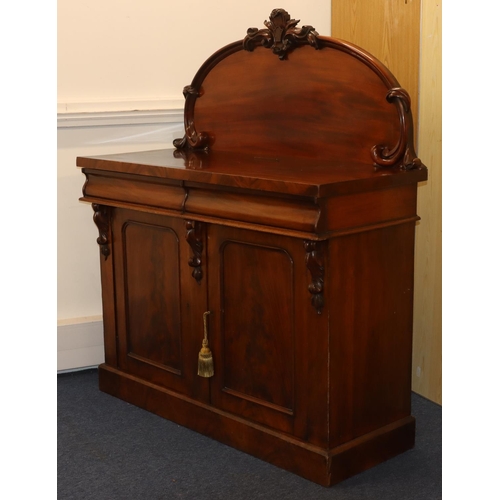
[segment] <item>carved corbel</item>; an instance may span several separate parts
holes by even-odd
[[[189,266],[194,267],[192,275],[199,285],[203,276],[202,269],[203,236],[201,223],[187,220],[185,223],[186,227],[186,239],[190,246],[193,252],[193,256],[188,261]]]
[[[274,9],[269,16],[270,21],[263,21],[267,29],[249,28],[247,31],[247,35],[243,41],[243,48],[248,51],[253,51],[256,45],[261,45],[267,48],[271,48],[273,53],[277,55],[280,60],[284,60],[291,49],[296,45],[307,43],[317,49],[319,49],[318,34],[312,26],[304,26],[301,28],[295,28],[300,21],[292,19],[286,10],[282,9]]]
[[[110,249],[109,245],[110,241],[110,231],[111,211],[110,207],[103,205],[92,203],[92,207],[94,211],[93,219],[99,231],[99,236],[96,241],[100,247],[101,254],[103,255],[106,260],[110,254]]]
[[[319,242],[307,240],[303,242],[306,252],[306,265],[311,275],[312,281],[309,285],[308,289],[312,296],[311,299],[312,304],[315,308],[318,314],[321,314],[324,303],[324,297],[323,293],[324,285],[324,279],[325,271],[323,263],[323,258],[319,246]]]

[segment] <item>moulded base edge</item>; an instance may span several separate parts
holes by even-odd
[[[413,447],[415,439],[415,420],[412,415],[335,448],[329,450],[318,447],[220,410],[113,368],[103,363],[99,367],[99,386],[100,390],[181,425],[319,484],[323,486],[330,486],[368,469]]]

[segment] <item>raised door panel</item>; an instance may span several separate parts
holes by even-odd
[[[177,375],[181,374],[181,327],[180,314],[181,302],[179,258],[179,239],[174,229],[130,221],[123,228],[125,260],[124,265],[127,334],[128,356],[158,366]],[[165,259],[168,255],[168,265]]]
[[[224,391],[237,396],[274,409],[282,413],[292,415],[294,406],[293,397],[294,380],[293,363],[294,330],[293,317],[293,262],[286,250],[228,240],[221,249],[222,292],[221,297],[223,314],[221,328],[223,355],[225,360],[231,360],[223,364]],[[251,319],[245,312],[250,312]]]
[[[248,419],[291,434],[304,435],[314,419],[320,424],[312,434],[321,434],[321,416],[307,411],[312,407],[305,394],[309,371],[307,338],[310,333],[309,318],[314,325],[318,315],[308,290],[308,271],[305,259],[306,253],[302,240],[211,225],[209,229],[209,248],[210,306],[212,314],[210,319],[212,346],[214,353],[215,374],[212,382],[211,401],[215,406]],[[317,333],[319,345],[325,340],[320,331]],[[320,356],[313,371],[324,361]],[[324,383],[327,372],[325,360],[324,371]],[[326,406],[326,388],[324,388],[324,402]]]
[[[201,318],[206,302],[206,284],[201,280],[197,281],[191,274],[190,259],[190,249],[185,237],[187,229],[183,220],[151,214],[122,210],[117,210],[113,221],[115,244],[115,274],[117,282],[117,295],[118,364],[120,369],[167,388],[208,401],[208,383],[196,375],[197,369],[197,354],[201,345],[202,327],[198,336],[193,329],[193,317]]]

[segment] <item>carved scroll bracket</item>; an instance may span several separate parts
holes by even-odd
[[[321,314],[324,303],[324,297],[323,293],[324,285],[324,277],[325,273],[322,254],[319,247],[320,242],[305,240],[304,245],[306,252],[306,265],[311,275],[312,281],[308,287],[309,291],[312,295],[311,301],[318,314]]]
[[[255,46],[259,44],[267,48],[271,48],[273,53],[277,55],[280,60],[284,60],[289,52],[295,45],[307,43],[317,49],[319,49],[318,34],[312,26],[304,26],[301,28],[295,28],[300,21],[292,19],[286,10],[282,9],[274,9],[271,13],[268,21],[264,21],[266,29],[250,28],[247,31],[247,35],[243,41],[243,48],[248,51],[253,51]]]
[[[178,149],[172,152],[175,158],[183,159],[185,163],[185,168],[192,170],[200,170],[204,168],[207,161],[208,150],[196,150],[190,149],[184,148],[186,149]]]
[[[199,285],[203,277],[202,266],[203,238],[202,227],[201,223],[187,220],[185,223],[187,232],[186,233],[186,239],[190,246],[193,252],[193,257],[189,258],[188,265],[194,268],[192,274]]]
[[[385,145],[377,145],[372,147],[371,154],[375,167],[393,167],[399,165],[406,170],[416,169],[421,167],[421,160],[416,157],[413,145],[413,127],[411,113],[411,100],[407,91],[398,87],[390,89],[385,99],[390,103],[395,103],[398,109],[400,124],[400,135],[399,140],[395,147],[391,149]]]
[[[96,240],[100,247],[101,253],[106,260],[110,254],[110,233],[111,211],[110,207],[103,205],[92,203],[92,207],[94,211],[93,219],[99,231],[99,236]]]
[[[183,149],[187,147],[204,150],[208,149],[210,138],[207,133],[204,132],[198,133],[195,128],[193,114],[195,100],[202,95],[202,91],[190,85],[183,88],[183,94],[186,100],[185,109],[185,134],[183,138],[175,139],[172,144],[178,149]]]

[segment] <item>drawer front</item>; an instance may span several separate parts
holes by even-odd
[[[253,193],[231,192],[224,190],[211,190],[199,188],[189,188],[185,206],[186,213],[208,216],[235,221],[249,222],[255,224],[308,232],[314,232],[319,214],[319,208],[313,199],[300,197],[292,198],[279,197]]]
[[[86,181],[83,190],[84,197],[101,199],[103,204],[118,205],[125,203],[131,205],[142,206],[143,208],[154,207],[171,210],[181,211],[185,198],[185,191],[180,182],[163,180],[128,174],[118,174],[111,172],[102,172],[85,169]]]

